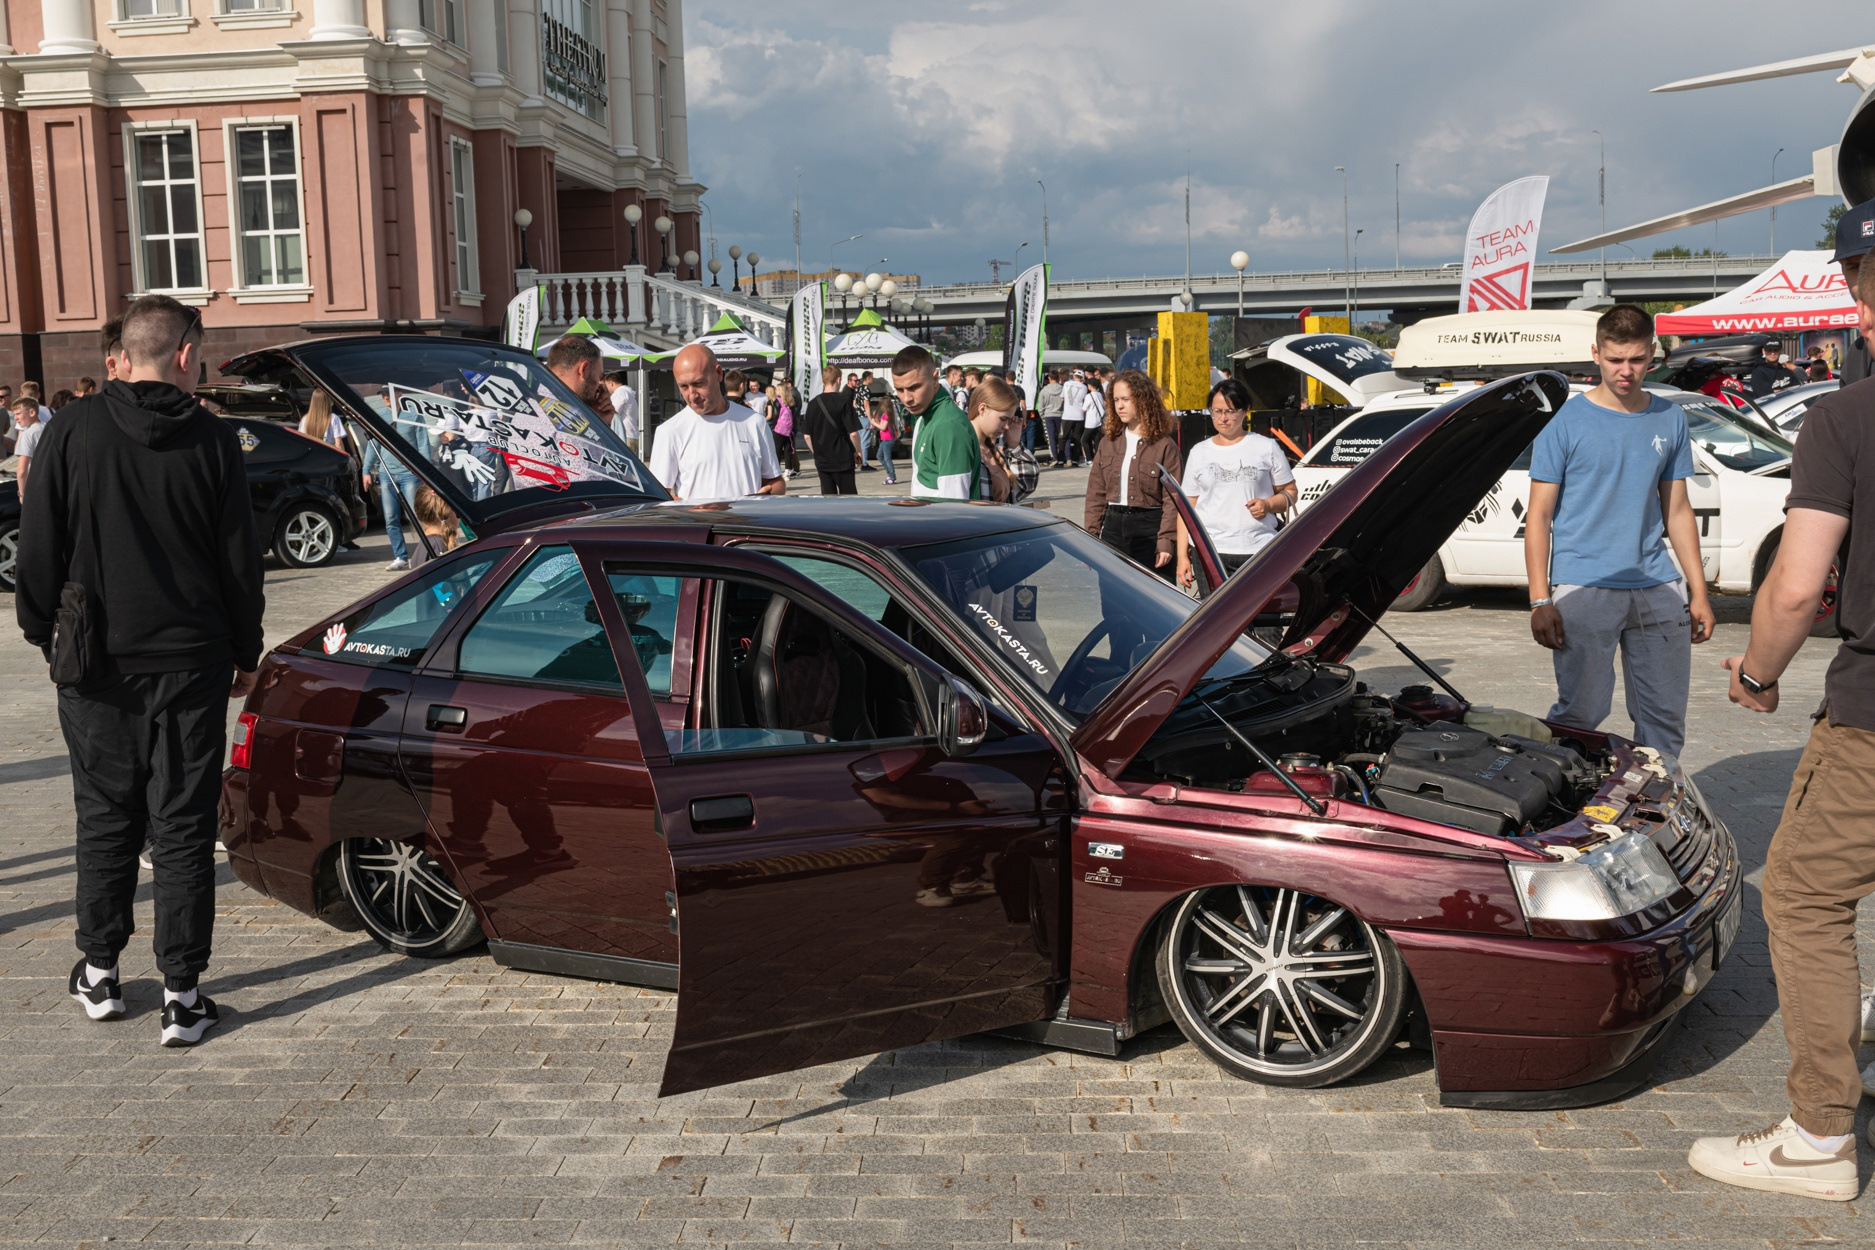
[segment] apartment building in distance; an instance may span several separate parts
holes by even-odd
[[[698,246],[699,185],[688,172],[681,0],[0,0],[0,380],[40,379],[52,390],[101,371],[96,332],[140,293],[164,292],[202,309],[210,369],[243,350],[321,333],[388,331],[495,335],[518,270],[591,271],[623,268],[635,251],[649,266]]]

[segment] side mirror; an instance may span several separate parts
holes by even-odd
[[[981,696],[968,685],[955,677],[950,677],[940,693],[940,719],[939,734],[940,746],[946,757],[959,758],[972,754],[983,742],[989,730],[989,714]]]

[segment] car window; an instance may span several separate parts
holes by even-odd
[[[483,552],[435,565],[414,582],[330,627],[307,651],[338,659],[408,669],[418,662],[453,609],[462,602],[504,552]]]
[[[703,583],[709,602],[697,693],[686,727],[666,730],[670,750],[678,755],[820,747],[849,743],[920,739],[931,733],[909,677],[901,665],[839,625],[808,602],[754,582],[726,579]],[[653,587],[674,604],[682,588],[678,579],[646,575],[622,564],[608,564],[607,576],[613,586]]]
[[[1075,526],[1054,526],[904,549],[918,574],[1017,673],[1072,719],[1084,717],[1198,608],[1196,603]],[[1268,656],[1266,649],[1242,637],[1208,671],[1213,678],[1246,674]]]
[[[1350,468],[1362,462],[1385,442],[1432,408],[1393,409],[1360,416],[1329,438],[1310,456],[1309,464],[1317,467]]]
[[[894,598],[886,587],[869,574],[846,563],[823,557],[768,551],[770,555],[899,637],[947,671],[968,678],[969,671],[946,642],[926,626],[920,614]]]
[[[622,691],[621,677],[586,577],[568,546],[541,548],[520,570],[464,636],[459,650],[458,669],[462,674],[592,686]]]
[[[671,695],[672,655],[685,580],[678,577],[609,570],[607,576],[621,613],[631,634],[634,652],[653,696],[662,698]]]
[[[1785,462],[1791,458],[1795,448],[1789,442],[1749,430],[1710,405],[1683,404],[1692,443],[1726,467],[1745,472]]]
[[[251,466],[278,463],[296,459],[316,445],[284,427],[272,423],[263,418],[248,418],[235,421],[230,419],[243,452],[245,462]]]

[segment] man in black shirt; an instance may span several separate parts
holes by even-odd
[[[818,473],[821,493],[825,496],[857,494],[855,466],[860,447],[859,419],[855,409],[855,389],[840,387],[840,369],[829,365],[822,373],[822,392],[807,403],[803,416],[803,429]]]
[[[1781,358],[1781,345],[1774,339],[1763,346],[1761,359],[1750,371],[1746,380],[1746,387],[1752,398],[1763,398],[1806,380],[1802,373],[1784,364]]]
[[[117,963],[132,933],[139,851],[147,841],[153,866],[156,964],[165,981],[161,1039],[165,1046],[194,1045],[218,1020],[217,1008],[196,986],[208,963],[213,929],[217,808],[229,695],[249,692],[262,650],[263,575],[241,447],[231,426],[202,407],[193,396],[202,332],[198,313],[166,296],[149,295],[134,301],[122,321],[120,370],[99,393],[71,402],[47,429],[36,450],[18,554],[16,613],[26,640],[52,657],[69,655],[70,634],[87,644],[81,673],[61,673],[57,707],[70,761],[77,821],[77,944],[82,953],[67,988],[92,1020],[110,1020],[124,1015]],[[93,628],[73,628],[78,604]]]

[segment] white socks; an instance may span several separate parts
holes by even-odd
[[[179,1002],[184,1007],[193,1009],[197,1005],[198,993],[196,988],[192,987],[185,991],[178,992],[164,988],[164,999],[165,1005],[171,1002]]]
[[[104,980],[118,980],[118,967],[114,965],[107,969],[100,969],[87,961],[85,966],[84,979],[87,988],[94,988]]]
[[[1817,1137],[1792,1121],[1804,1141],[1813,1148],[1822,1153],[1832,1154],[1840,1150],[1852,1135],[1846,1134],[1827,1137]]]

